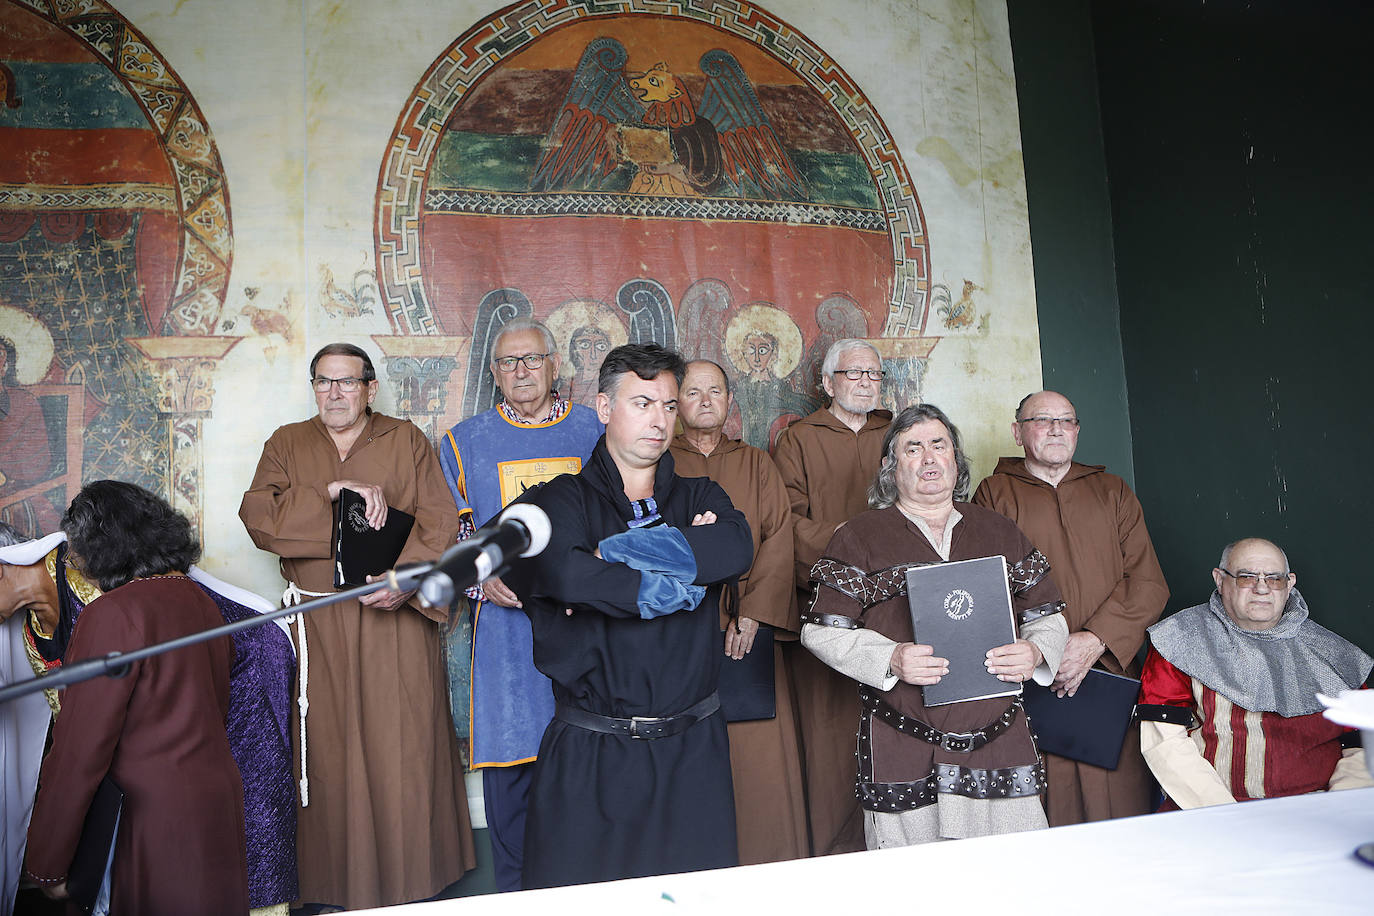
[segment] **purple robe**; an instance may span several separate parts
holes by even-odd
[[[250,905],[254,908],[297,900],[298,892],[295,846],[296,832],[296,799],[292,764],[290,730],[291,720],[290,698],[296,660],[290,639],[276,624],[268,623],[232,634],[236,654],[230,677],[230,704],[226,723],[231,753],[239,769],[243,786]],[[214,591],[204,583],[197,583],[218,606],[226,623],[255,616],[258,612]]]

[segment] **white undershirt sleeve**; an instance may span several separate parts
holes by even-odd
[[[802,626],[801,643],[828,666],[845,675],[868,686],[884,691],[892,690],[899,678],[890,673],[891,658],[897,642],[875,631],[864,628],[856,629],[833,628],[807,623]]]
[[[1232,803],[1236,800],[1215,769],[1202,755],[1194,741],[1189,737],[1185,726],[1152,721],[1142,721],[1140,725],[1142,753],[1153,774],[1167,796],[1184,809]]]

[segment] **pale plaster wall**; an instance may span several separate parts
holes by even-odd
[[[245,337],[218,366],[212,419],[204,423],[205,567],[268,596],[280,588],[273,558],[253,548],[235,514],[263,442],[276,426],[312,415],[314,402],[304,381],[308,356],[325,341],[390,334],[383,309],[348,320],[330,320],[319,305],[324,267],[341,283],[360,269],[374,269],[373,212],[379,165],[401,106],[429,66],[458,36],[499,7],[491,2],[392,0],[283,3],[269,0],[123,0],[116,8],[147,36],[177,71],[206,116],[226,169],[234,229],[234,262],[224,314]],[[764,8],[792,25],[826,51],[865,92],[891,130],[913,179],[929,228],[932,282],[947,284],[957,300],[965,279],[974,282],[978,319],[967,331],[942,331],[925,376],[925,398],[943,407],[963,429],[978,481],[1007,447],[1010,410],[1021,396],[1040,385],[1040,355],[1019,128],[1006,11],[1001,0],[771,0]],[[248,305],[282,311],[293,318],[292,340],[256,334],[241,310]],[[395,404],[384,380],[377,406],[388,412]]]

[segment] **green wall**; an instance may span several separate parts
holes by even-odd
[[[1086,421],[1079,456],[1133,478],[1173,593],[1170,611],[1205,600],[1212,587],[1209,574],[1223,543],[1250,534],[1270,537],[1285,547],[1316,619],[1374,650],[1374,600],[1359,578],[1370,498],[1358,483],[1363,457],[1374,452],[1362,383],[1374,324],[1372,148],[1374,132],[1364,111],[1370,81],[1367,44],[1374,7],[1343,0],[1008,0],[1028,189],[1045,382],[1073,397]]]
[[[1008,0],[1029,208],[1044,384],[1069,396],[1083,421],[1078,458],[1088,463],[1103,464],[1130,482],[1134,477],[1113,252],[1111,214],[1099,111],[1091,18],[1087,0]]]
[[[1205,600],[1212,587],[1208,574],[1223,543],[1248,534],[1269,537],[1286,548],[1315,618],[1367,648],[1374,648],[1374,624],[1362,534],[1368,529],[1370,498],[1360,482],[1364,459],[1374,451],[1364,388],[1374,323],[1371,151],[1374,137],[1365,109],[1371,81],[1367,44],[1374,18],[1367,3],[1253,0],[1130,3],[1102,0],[1092,6],[1107,169],[1111,192],[1119,298],[1137,486],[1173,595],[1171,609]]]

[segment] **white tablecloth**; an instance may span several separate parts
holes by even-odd
[[[971,916],[975,914],[1156,913],[1374,913],[1374,869],[1353,857],[1354,847],[1374,840],[1374,787],[1155,815],[1037,832],[753,866],[395,907],[373,912],[396,916],[456,916],[591,913],[724,913],[748,910],[755,914],[854,914],[907,913],[913,916]]]

